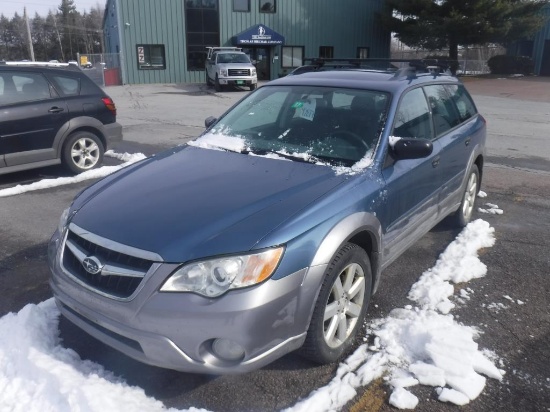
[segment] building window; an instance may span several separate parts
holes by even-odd
[[[138,69],[143,70],[162,70],[166,69],[165,50],[165,45],[137,45],[137,49]]]
[[[302,66],[303,64],[304,46],[282,46],[282,58],[281,63],[283,68],[292,68]]]
[[[275,13],[276,11],[276,0],[259,0],[259,9],[261,13]]]
[[[319,57],[322,58],[333,58],[334,54],[334,47],[332,46],[320,46],[319,49]]]
[[[358,47],[356,57],[360,59],[364,59],[369,58],[369,54],[370,48],[368,47]]]
[[[233,0],[233,11],[238,12],[250,12],[250,0]]]
[[[207,53],[206,47],[219,46],[219,13],[218,0],[185,0],[185,7],[186,30],[187,50],[187,70],[190,71],[204,70]]]

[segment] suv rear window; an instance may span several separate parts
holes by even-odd
[[[52,78],[62,95],[69,96],[74,96],[80,94],[80,81],[76,78],[56,75],[51,77]]]

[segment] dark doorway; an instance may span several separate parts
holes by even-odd
[[[550,76],[550,40],[546,40],[545,42],[541,65],[540,75],[543,76]]]
[[[242,50],[250,56],[251,60],[255,61],[254,65],[256,66],[257,72],[258,80],[271,80],[270,69],[270,48],[266,47],[256,47],[252,48],[245,48]]]

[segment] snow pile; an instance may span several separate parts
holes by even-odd
[[[463,405],[478,397],[485,385],[486,379],[482,374],[501,381],[503,374],[479,348],[474,339],[479,335],[476,329],[458,323],[449,312],[454,306],[449,299],[455,290],[450,282],[460,283],[484,276],[488,268],[478,259],[478,249],[494,246],[494,229],[484,220],[476,220],[468,225],[441,255],[434,267],[425,272],[411,290],[409,297],[419,305],[393,310],[388,317],[370,322],[369,330],[375,337],[373,346],[362,345],[341,365],[336,376],[328,385],[313,392],[310,396],[288,411],[329,411],[341,408],[356,395],[356,389],[385,374],[387,382],[394,389],[388,402],[397,408],[414,409],[419,401],[407,388],[420,384],[437,387],[440,401]]]
[[[486,208],[478,208],[478,211],[482,213],[489,214],[496,214],[501,215],[503,214],[503,210],[499,208],[499,206],[495,204],[489,203],[485,203]]]
[[[144,154],[140,153],[134,154],[130,154],[126,153],[122,154],[116,153],[112,151],[107,151],[104,155],[116,158],[124,162],[122,164],[114,166],[104,166],[96,169],[92,169],[71,177],[61,177],[53,179],[45,179],[26,185],[17,185],[14,187],[0,190],[0,197],[6,197],[20,194],[31,191],[50,188],[65,185],[77,183],[87,180],[101,178],[110,174],[131,164],[146,158]]]
[[[37,305],[27,305],[18,314],[10,313],[0,319],[0,411],[35,411],[39,412],[88,411],[167,411],[161,402],[146,396],[142,389],[129,386],[116,378],[99,365],[89,361],[82,361],[74,351],[61,347],[57,336],[59,313],[52,298]],[[199,411],[193,408],[189,411]]]

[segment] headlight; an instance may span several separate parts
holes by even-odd
[[[220,69],[220,76],[222,76],[226,77],[227,75],[227,70],[225,69]]]
[[[251,69],[251,74],[252,76],[256,76],[257,74],[255,67],[254,69]]]
[[[275,270],[283,254],[284,248],[280,247],[262,251],[254,254],[224,257],[191,263],[180,268],[169,277],[160,290],[164,292],[194,292],[207,297],[217,297],[229,290],[253,285],[262,282],[271,276]]]
[[[58,225],[58,232],[61,234],[63,234],[63,232],[67,223],[69,215],[70,207],[68,207],[62,212]]]

